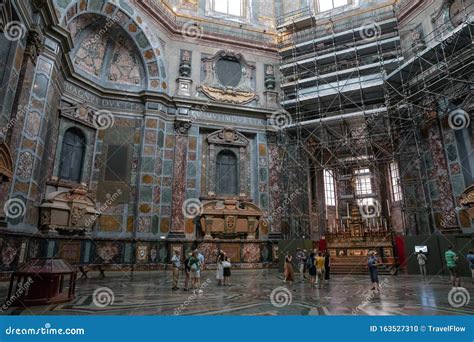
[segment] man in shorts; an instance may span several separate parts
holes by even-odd
[[[458,257],[454,251],[451,249],[454,248],[450,245],[449,244],[448,249],[445,253],[445,259],[449,272],[450,272],[452,285],[453,287],[457,287],[461,286],[461,283],[458,270],[457,267]]]

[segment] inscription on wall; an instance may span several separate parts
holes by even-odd
[[[106,99],[101,98],[91,93],[68,82],[66,82],[65,87],[65,91],[70,94],[85,101],[90,104],[92,104],[97,107],[104,108],[104,107],[108,108],[121,109],[135,111],[144,111],[144,105],[142,104],[124,101],[120,100]]]

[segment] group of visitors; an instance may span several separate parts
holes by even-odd
[[[183,270],[185,274],[184,291],[196,290],[200,293],[203,291],[200,289],[201,283],[201,272],[205,267],[205,260],[203,256],[197,249],[192,252],[188,254],[187,258],[181,264],[181,259],[179,250],[175,250],[171,261],[173,269],[173,283],[172,290],[177,290],[180,288],[178,286],[180,270]],[[191,289],[190,286],[190,280],[191,282]]]
[[[307,278],[306,274],[309,273],[309,282],[312,287],[322,287],[330,281],[330,255],[327,250],[323,252],[315,250],[309,253],[297,247],[296,254],[298,269],[301,275],[301,282],[304,282]],[[200,288],[201,284],[201,273],[205,266],[205,260],[203,254],[196,249],[181,263],[180,251],[175,250],[171,261],[173,269],[173,281],[172,290],[179,290],[178,286],[180,270],[184,270],[185,276],[184,287],[184,291],[196,290],[202,292]],[[217,267],[216,276],[218,286],[231,286],[230,280],[231,274],[231,260],[223,250],[218,250],[216,262]],[[447,267],[450,273],[452,286],[457,287],[461,286],[458,264],[459,256],[453,251],[453,247],[450,245],[444,255]],[[369,255],[367,262],[370,278],[372,285],[372,290],[380,290],[378,275],[378,268],[382,263],[376,251],[372,251]],[[291,284],[295,279],[293,265],[293,257],[288,251],[285,256],[284,271],[284,281]],[[421,274],[425,279],[427,274],[426,267],[428,260],[427,256],[420,251],[417,255],[417,259]],[[471,249],[466,256],[472,275],[472,281],[474,284],[474,253]]]
[[[306,274],[308,271],[310,278],[310,283],[311,287],[316,287],[317,284],[320,288],[330,280],[330,256],[327,250],[323,252],[315,250],[308,254],[307,250],[302,250],[297,247],[296,254],[298,269],[301,275],[301,282],[303,282],[307,279]],[[285,257],[284,274],[284,281],[291,283],[294,281],[293,259],[292,255],[288,252]]]
[[[460,287],[461,283],[459,269],[458,265],[459,257],[453,250],[453,246],[449,245],[444,255],[445,261],[450,274],[451,283],[453,287]],[[428,258],[422,251],[417,254],[417,259],[420,271],[423,278],[426,278],[427,273],[426,266],[428,262]],[[471,249],[466,256],[466,258],[469,263],[469,267],[471,271],[472,278],[472,282],[474,285],[474,253]]]
[[[450,273],[451,281],[453,287],[461,287],[461,282],[460,278],[458,265],[459,257],[453,250],[453,246],[450,245],[445,253],[445,258],[446,264]],[[471,280],[474,284],[474,253],[471,249],[466,256],[466,258],[469,263],[469,267],[471,271]]]
[[[230,259],[223,250],[219,250],[218,253],[216,263],[217,265],[216,278],[218,281],[218,286],[231,286],[230,282],[231,270],[231,261]]]
[[[201,284],[201,274],[205,267],[205,259],[203,254],[196,250],[188,254],[187,258],[182,262],[179,250],[175,250],[172,259],[171,257],[171,262],[173,269],[173,277],[172,290],[178,290],[179,275],[181,270],[184,271],[185,276],[184,287],[184,291],[196,290],[198,293],[202,293]],[[217,266],[216,277],[218,281],[218,286],[231,286],[230,280],[231,274],[231,261],[224,251],[218,249],[216,262]]]

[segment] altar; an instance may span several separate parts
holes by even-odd
[[[356,207],[350,211],[350,216],[336,223],[325,237],[331,258],[333,270],[337,273],[366,273],[366,267],[367,259],[371,252],[375,251],[386,269],[391,272],[395,271],[397,263],[393,233],[385,219],[380,216],[362,218],[359,209]]]

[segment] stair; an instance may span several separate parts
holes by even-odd
[[[340,258],[332,258],[331,263],[331,274],[358,275],[365,275],[369,273],[367,266],[367,257],[342,257]],[[391,270],[394,268],[390,265],[382,265],[378,267],[378,271],[380,275],[392,275]]]

